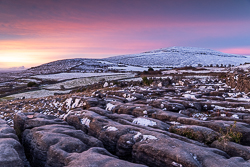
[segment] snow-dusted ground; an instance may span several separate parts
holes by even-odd
[[[250,68],[250,64],[247,63],[247,64],[240,65],[235,67],[231,67],[232,70],[239,69],[248,70],[249,72]]]
[[[175,69],[164,71],[162,71],[162,74],[180,74],[187,73],[200,74],[215,73],[227,73],[228,71],[228,69],[226,68],[221,68],[211,67],[207,67],[199,70],[192,70],[186,69],[188,70]]]
[[[128,81],[126,82],[133,81],[142,81],[142,78],[140,77],[138,78],[134,78],[119,80],[122,81]]]
[[[81,78],[93,77],[108,76],[124,74],[125,73],[60,73],[56,74],[40,75],[31,76],[31,78],[41,79],[46,80],[53,80],[60,81],[72,79]]]
[[[140,72],[144,71],[148,71],[148,67],[141,67],[133,66],[119,67],[115,66],[113,67],[109,67],[107,68],[116,70],[127,71],[140,71]],[[164,68],[159,68],[155,67],[152,69],[157,70],[166,69]]]
[[[26,99],[29,98],[40,98],[50,96],[54,96],[54,93],[69,93],[70,91],[71,90],[61,91],[57,91],[41,90],[36,90],[38,91],[33,91],[22,93],[14,94],[6,97],[9,98],[21,98],[25,97]]]
[[[97,77],[89,77],[76,79],[59,83],[50,85],[43,87],[45,89],[52,90],[56,89],[60,89],[60,86],[62,85],[67,89],[71,89],[80,86],[84,86],[96,83],[104,79],[105,79],[105,81],[117,80],[127,78],[134,77],[134,74],[128,73],[123,74],[125,73],[120,74],[114,73],[113,75],[103,76],[101,75]]]
[[[138,54],[124,55],[112,57],[105,59],[105,60],[113,63],[117,63],[121,62],[121,63],[129,65],[142,66],[153,66],[176,67],[182,67],[191,65],[194,66],[198,66],[198,64],[207,65],[213,64],[214,65],[218,64],[219,65],[223,64],[224,65],[238,65],[243,64],[246,62],[250,62],[250,57],[248,56],[235,55],[231,54],[227,54],[209,49],[198,48],[188,47],[172,47],[168,48],[165,48],[151,51]]]

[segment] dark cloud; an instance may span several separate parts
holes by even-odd
[[[250,13],[249,6],[246,0],[237,1],[233,0],[212,0],[208,1],[202,0],[177,0],[173,1],[163,0],[136,0],[138,1],[130,0],[109,0],[105,1],[101,0],[76,0],[72,1],[64,0],[45,0],[41,1],[27,0],[18,1],[14,0],[2,0],[0,6],[0,13],[7,14],[11,17],[10,19],[62,19],[60,20],[69,19],[103,19],[111,17],[123,19],[129,18],[130,19],[137,19],[150,20],[154,19],[163,21],[169,19],[191,20],[222,19],[243,19],[241,18],[249,19]],[[1,17],[0,19],[5,19]]]

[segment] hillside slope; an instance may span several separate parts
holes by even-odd
[[[209,49],[189,47],[171,47],[141,53],[137,54],[125,55],[111,57],[104,60],[109,61],[115,63],[121,63],[130,65],[143,66],[159,66],[180,67],[192,65],[193,66],[197,66],[198,64],[207,65],[213,64],[214,65],[218,64],[229,65],[229,64],[233,65],[237,65],[242,64],[246,62],[250,62],[250,57],[238,55],[224,53],[216,51]]]

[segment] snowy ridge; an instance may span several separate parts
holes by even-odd
[[[202,48],[188,47],[171,47],[167,48],[158,49],[137,54],[133,54],[117,56],[107,58],[103,59],[89,59],[81,58],[60,60],[52,62],[28,69],[23,72],[29,73],[31,75],[52,74],[50,73],[74,72],[107,72],[113,69],[120,70],[125,69],[125,71],[142,71],[146,69],[138,69],[138,66],[148,68],[149,66],[154,67],[175,67],[194,66],[198,66],[198,64],[207,65],[213,64],[214,65],[218,64],[229,65],[229,64],[237,66],[246,62],[250,62],[250,56],[245,56],[232,54],[228,54],[213,50],[209,49]],[[122,67],[118,66],[122,62]],[[129,66],[124,66],[124,64],[127,65]]]
[[[228,54],[213,50],[209,49],[190,47],[169,47],[171,48],[166,48],[154,50],[137,54],[124,55],[107,58],[106,60],[110,62],[117,63],[122,63],[130,65],[141,66],[150,66],[157,67],[155,66],[176,67],[182,67],[191,65],[194,66],[198,66],[198,64],[207,65],[213,64],[214,65],[218,64],[229,65],[229,64],[234,65],[244,64],[246,62],[250,62],[250,57],[246,56],[232,54]]]

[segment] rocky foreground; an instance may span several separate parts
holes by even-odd
[[[2,120],[0,120],[0,166],[44,166],[49,167],[70,166],[74,167],[107,166],[145,166],[200,167],[246,167],[250,166],[250,102],[249,94],[240,91],[227,85],[226,80],[215,78],[201,78],[177,78],[157,79],[149,86],[131,82],[118,86],[113,83],[106,83],[105,88],[87,92],[36,99],[17,100],[6,103],[0,103]]]

